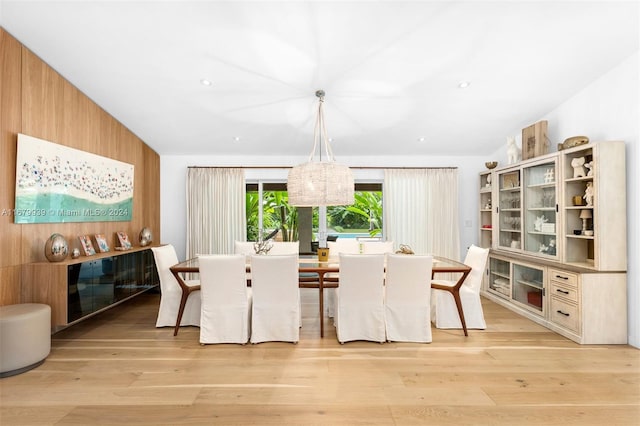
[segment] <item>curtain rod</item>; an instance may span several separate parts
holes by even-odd
[[[189,166],[186,168],[215,168],[228,169],[232,168],[251,169],[286,169],[294,167],[292,166]],[[348,168],[352,169],[374,169],[378,170],[383,169],[458,169],[458,167],[451,166],[441,167],[408,167],[400,166],[384,167],[362,166],[357,166]]]

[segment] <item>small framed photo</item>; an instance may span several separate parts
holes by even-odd
[[[122,250],[126,250],[131,248],[132,246],[127,234],[123,231],[119,231],[117,232],[118,240],[120,245],[119,249]]]
[[[91,239],[92,238],[88,235],[84,235],[78,237],[82,247],[85,256],[91,256],[96,254],[96,252],[94,248]]]
[[[95,234],[95,236],[94,237],[99,251],[103,253],[105,252],[109,252],[110,250],[105,237],[104,234]]]

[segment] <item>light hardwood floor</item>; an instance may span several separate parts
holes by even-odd
[[[316,290],[306,289],[303,294],[303,325],[300,344],[266,343],[255,345],[198,345],[198,328],[186,327],[174,338],[171,328],[154,328],[159,296],[151,292],[53,335],[51,354],[43,365],[24,374],[0,380],[0,425],[206,425],[213,424],[232,425],[269,424],[289,425],[640,425],[640,351],[629,346],[581,346],[484,299],[487,331],[471,330],[466,339],[459,330],[433,330],[433,344],[351,342],[344,345],[337,344],[334,330],[327,320],[326,337],[320,339]]]

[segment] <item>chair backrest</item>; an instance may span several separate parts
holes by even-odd
[[[272,305],[288,305],[295,306],[299,305],[298,254],[288,254],[286,255],[271,255],[267,256],[259,255],[253,255],[251,258],[251,269],[253,298],[255,307],[265,304]]]
[[[238,254],[251,255],[255,254],[254,244],[256,244],[253,242],[239,241],[235,241],[234,246],[234,250],[235,254]]]
[[[282,242],[277,241],[273,243],[272,247],[267,254],[272,255],[299,254],[299,241],[291,242]]]
[[[414,304],[426,304],[423,306],[429,306],[431,289],[430,288],[433,262],[433,257],[430,255],[416,255],[388,254],[387,259],[385,284],[386,298],[387,303],[391,303],[403,301],[408,301]]]
[[[479,293],[481,286],[489,253],[489,248],[481,248],[472,244],[469,248],[463,263],[472,268],[472,270],[464,281],[463,285],[472,289],[474,292]]]
[[[327,246],[329,249],[329,256],[336,259],[338,258],[340,254],[356,254],[360,253],[360,243],[355,239],[339,239],[335,241],[328,241]]]
[[[356,300],[360,303],[365,303],[369,302],[378,303],[383,303],[384,297],[384,269],[385,255],[381,254],[340,254],[339,278],[340,300]]]
[[[361,243],[364,245],[364,254],[376,254],[393,253],[394,249],[393,248],[393,241],[365,241]]]
[[[153,253],[158,274],[160,281],[160,285],[162,293],[182,293],[182,290],[175,277],[169,268],[179,262],[174,246],[170,244],[151,248]]]
[[[232,255],[207,255],[199,256],[199,266],[201,290],[202,307],[203,311],[209,308],[217,306],[247,306],[246,258],[244,254],[234,254]]]

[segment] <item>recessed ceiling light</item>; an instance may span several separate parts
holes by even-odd
[[[213,83],[209,80],[205,79],[201,79],[200,81],[202,85],[207,86],[211,86],[212,84]]]
[[[416,140],[419,142],[423,142],[425,141],[425,137],[421,137]]]
[[[240,141],[240,137],[238,136],[236,136],[233,138],[234,142],[238,142]]]
[[[458,88],[464,89],[462,88],[468,88],[470,85],[471,84],[470,81],[460,81],[458,85]]]

